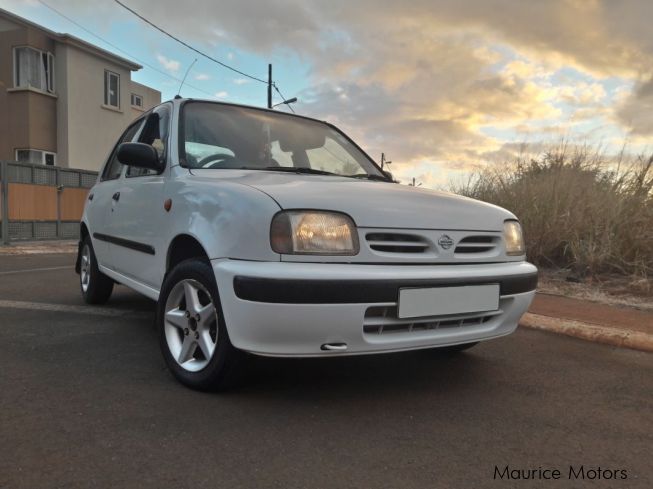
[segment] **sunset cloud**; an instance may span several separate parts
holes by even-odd
[[[170,59],[165,56],[161,54],[157,54],[157,60],[162,67],[168,71],[173,73],[177,73],[180,68],[180,62],[176,60]]]
[[[639,82],[631,93],[627,95],[623,101],[619,106],[617,112],[618,119],[631,130],[632,134],[639,136],[653,136],[653,78]]]
[[[262,10],[257,2],[241,0],[199,1],[172,20],[169,13],[177,7],[173,0],[132,0],[129,5],[186,40],[215,52],[223,45],[222,60],[239,64],[248,55],[275,60],[275,70],[288,78],[301,75],[305,89],[285,96],[298,96],[297,111],[332,121],[350,133],[377,159],[383,150],[394,162],[392,170],[406,179],[415,173],[428,185],[475,166],[510,156],[524,142],[533,145],[559,137],[596,138],[599,142],[629,139],[644,147],[653,135],[653,30],[650,25],[653,3],[647,0],[616,2],[608,0],[552,0],[544,2],[513,0],[413,0],[407,3],[388,0],[333,0],[327,3],[316,0],[270,0]],[[238,101],[238,90],[261,91],[259,85],[243,77],[231,78],[233,89],[230,100]],[[168,71],[177,72],[181,63],[157,53],[158,62]],[[302,65],[301,73],[288,71],[291,60]],[[124,13],[104,7],[110,16],[125,18]],[[86,9],[86,2],[74,0],[80,10]],[[267,61],[256,72],[261,77]],[[227,97],[223,90],[216,97]]]

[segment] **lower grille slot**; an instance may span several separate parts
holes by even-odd
[[[422,332],[431,330],[450,329],[480,326],[504,312],[501,310],[471,314],[441,317],[410,319],[401,319],[397,317],[397,306],[375,306],[369,308],[366,312],[363,328],[364,334],[378,335],[404,333]]]

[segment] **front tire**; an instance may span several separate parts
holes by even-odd
[[[92,244],[90,236],[86,236],[83,241],[80,254],[80,287],[84,301],[89,304],[103,304],[107,302],[112,293],[114,284],[113,280],[100,272]]]
[[[213,270],[208,262],[198,259],[191,259],[178,264],[165,278],[159,298],[157,309],[157,326],[161,350],[165,361],[173,376],[181,383],[193,389],[205,391],[223,390],[233,385],[239,374],[239,369],[242,353],[233,347],[228,336]]]

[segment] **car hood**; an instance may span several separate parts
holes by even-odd
[[[195,177],[204,180],[227,181],[252,187],[268,195],[277,202],[282,209],[316,209],[344,212],[353,218],[358,227],[502,231],[504,219],[515,219],[513,214],[499,207],[464,197],[433,190],[377,181],[363,180],[334,176],[308,175],[267,171],[219,170],[195,170],[191,171]]]

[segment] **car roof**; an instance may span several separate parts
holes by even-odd
[[[301,119],[322,123],[332,126],[329,122],[315,118],[293,113],[283,112],[275,111],[277,110],[262,107],[214,100],[209,99],[178,97],[178,96],[170,100],[162,102],[161,105],[172,102],[173,104],[182,105],[187,102],[197,102],[208,103],[232,107],[238,107],[257,110],[276,114],[280,114]]]

